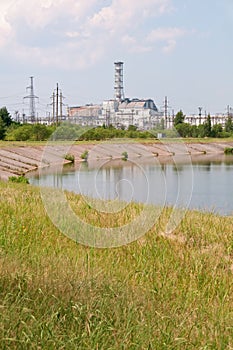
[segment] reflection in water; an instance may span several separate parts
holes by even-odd
[[[174,166],[173,164],[173,171],[176,172],[182,172],[184,168],[184,166],[179,164],[175,164]]]
[[[153,164],[138,164],[130,161],[117,163],[116,167],[112,163],[100,164],[99,167],[92,168],[90,163],[84,162],[75,169],[65,166],[63,172],[43,173],[40,176],[36,175],[30,178],[30,183],[35,185],[46,186],[61,188],[92,197],[97,198],[111,200],[119,199],[128,202],[133,201],[163,205],[175,205],[179,207],[183,207],[189,205],[189,208],[212,210],[221,214],[231,215],[233,212],[233,190],[231,185],[233,170],[233,158],[219,161],[210,161],[194,162],[191,164],[178,163],[162,164],[157,163]],[[189,193],[193,194],[189,204]]]

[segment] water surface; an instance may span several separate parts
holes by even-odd
[[[123,200],[128,202],[132,201],[162,205],[174,205],[178,207],[216,212],[222,215],[232,215],[233,211],[233,188],[232,184],[233,174],[233,156],[222,156],[209,158],[205,156],[203,157],[196,157],[184,159],[165,158],[161,159],[151,157],[145,160],[139,159],[129,160],[125,162],[121,160],[112,161],[112,160],[99,161],[79,164],[75,166],[67,166],[62,169],[53,169],[49,168],[44,170],[39,174],[35,174],[30,177],[30,183],[34,185],[54,187],[64,189],[92,197],[109,200],[118,199]]]

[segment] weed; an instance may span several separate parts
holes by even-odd
[[[128,159],[128,154],[125,150],[123,153],[122,151],[122,160],[127,161]]]
[[[82,160],[87,161],[89,152],[87,151],[89,150],[85,150],[81,155],[81,159],[84,159]]]
[[[231,147],[225,147],[224,152],[224,154],[233,154],[233,148]]]
[[[10,182],[17,183],[22,183],[29,184],[29,180],[23,175],[19,176],[10,176],[8,181]]]
[[[64,159],[65,159],[71,162],[72,163],[76,162],[75,161],[75,156],[71,154],[69,154],[69,153],[65,155]]]

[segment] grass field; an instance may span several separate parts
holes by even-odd
[[[105,349],[109,350],[128,349],[136,350],[151,349],[233,349],[233,219],[197,212],[188,212],[179,227],[168,237],[163,235],[165,225],[171,209],[164,209],[157,225],[140,240],[123,247],[111,249],[99,249],[84,247],[67,238],[55,228],[47,216],[40,197],[40,190],[29,185],[0,182],[1,217],[0,222],[0,349]],[[126,223],[139,213],[140,208],[135,204],[131,204],[125,211],[115,216],[95,213],[80,196],[68,192],[67,197],[77,214],[94,224],[109,225]]]
[[[163,143],[178,143],[182,142],[187,143],[212,143],[233,142],[233,137],[225,138],[167,138],[167,137],[160,140],[153,138],[146,139],[134,138],[115,138],[107,140],[95,141],[97,140],[83,141],[77,141],[73,144],[91,144],[108,143],[140,143],[144,144],[157,143],[165,142]],[[48,141],[0,141],[0,149],[1,147],[28,146],[45,146]],[[59,144],[65,144],[73,141],[60,141],[59,139]]]

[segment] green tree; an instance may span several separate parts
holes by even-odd
[[[14,141],[15,139],[14,134],[15,130],[21,126],[21,124],[14,122],[13,122],[10,126],[6,128],[5,140],[10,141]]]
[[[12,134],[13,140],[18,141],[25,141],[29,140],[31,135],[32,135],[32,128],[33,126],[29,124],[25,124],[18,127],[17,129],[13,130]]]
[[[205,129],[204,124],[199,124],[197,128],[198,133],[198,137],[202,138],[206,136],[205,133]]]
[[[232,132],[233,130],[233,125],[232,118],[230,115],[227,119],[226,123],[225,124],[225,131],[228,132]]]
[[[161,129],[164,130],[165,128],[165,120],[166,119],[162,118],[160,124]]]
[[[6,107],[2,107],[0,110],[0,117],[5,125],[6,127],[7,125],[7,127],[11,125],[12,121],[13,122],[9,113]]]
[[[191,131],[191,135],[189,136],[196,138],[199,136],[198,133],[199,135],[198,131],[198,127],[196,125],[192,125],[190,131]]]
[[[128,131],[136,131],[137,130],[137,126],[133,125],[129,125],[128,127]]]
[[[188,137],[192,136],[191,129],[192,131],[192,128],[190,124],[186,123],[180,123],[176,125],[176,129],[178,133],[181,137]]]
[[[206,121],[205,121],[203,125],[204,125],[204,137],[208,137],[212,136],[211,133],[212,129],[211,124],[211,118],[209,113]]]
[[[74,140],[78,139],[81,134],[86,130],[78,125],[75,125],[68,122],[64,122],[58,127],[56,129],[53,134],[53,139],[56,140]]]
[[[1,117],[0,118],[0,140],[3,140],[5,136],[6,131],[6,127]]]
[[[184,123],[185,116],[182,111],[181,109],[176,115],[174,119],[174,127],[175,127],[180,124],[183,123]]]
[[[222,137],[223,128],[221,124],[215,124],[212,128],[211,132],[211,136],[214,137]]]
[[[48,139],[51,133],[49,128],[44,125],[40,124],[34,124],[32,128],[32,134],[30,138],[36,141],[42,141]]]

